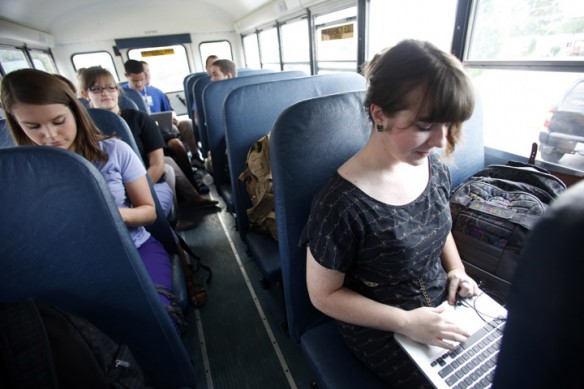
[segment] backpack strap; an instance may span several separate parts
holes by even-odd
[[[16,303],[0,303],[0,353],[1,361],[7,371],[11,388],[44,388],[55,389],[59,388],[55,366],[47,334],[41,316],[33,299],[29,299]]]
[[[201,263],[201,258],[194,254],[187,243],[182,238],[180,235],[176,234],[181,250],[179,250],[179,256],[183,269],[184,275],[186,279],[187,289],[190,304],[195,307],[199,307],[205,304],[208,298],[207,289],[205,285],[207,283],[211,280],[212,276],[211,268]],[[202,268],[207,271],[207,275],[203,280],[195,275]],[[187,258],[187,254],[191,257],[193,261],[191,261]],[[195,261],[195,266],[191,263]]]
[[[201,258],[194,253],[189,246],[180,235],[175,233],[175,237],[176,236],[180,245],[185,252],[189,254],[189,256],[195,261],[195,265],[192,269],[193,272],[197,272],[201,268],[207,271],[208,274],[205,280],[208,283],[212,278],[212,272],[209,266],[205,265],[201,262]]]

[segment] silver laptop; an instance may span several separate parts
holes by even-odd
[[[153,120],[155,120],[162,131],[168,133],[172,133],[173,119],[172,121],[173,115],[173,111],[164,111],[162,112],[151,113],[150,116]]]
[[[445,302],[442,304],[446,306],[445,314],[472,334],[464,343],[456,344],[455,350],[447,350],[439,347],[420,344],[401,334],[395,334],[395,339],[417,365],[436,388],[467,388],[472,387],[487,388],[491,386],[507,313],[506,309],[482,291],[478,296],[468,299],[463,299],[454,307]]]

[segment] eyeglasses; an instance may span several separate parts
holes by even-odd
[[[93,86],[95,87],[90,87],[89,90],[92,93],[97,94],[101,94],[104,90],[108,92],[108,93],[112,93],[118,89],[118,87],[116,86],[107,86],[103,87],[97,86]]]

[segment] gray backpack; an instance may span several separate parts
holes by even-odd
[[[547,209],[551,202],[566,189],[565,184],[546,170],[533,165],[510,161],[507,165],[490,165],[467,179],[452,192],[450,203],[453,223],[452,232],[468,274],[483,285],[482,289],[505,302],[510,284],[522,250],[528,235],[539,218]]]

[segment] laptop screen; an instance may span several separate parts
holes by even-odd
[[[151,113],[150,115],[152,119],[156,121],[158,125],[163,132],[172,132],[172,120],[173,116],[172,111],[162,111],[164,112]]]

